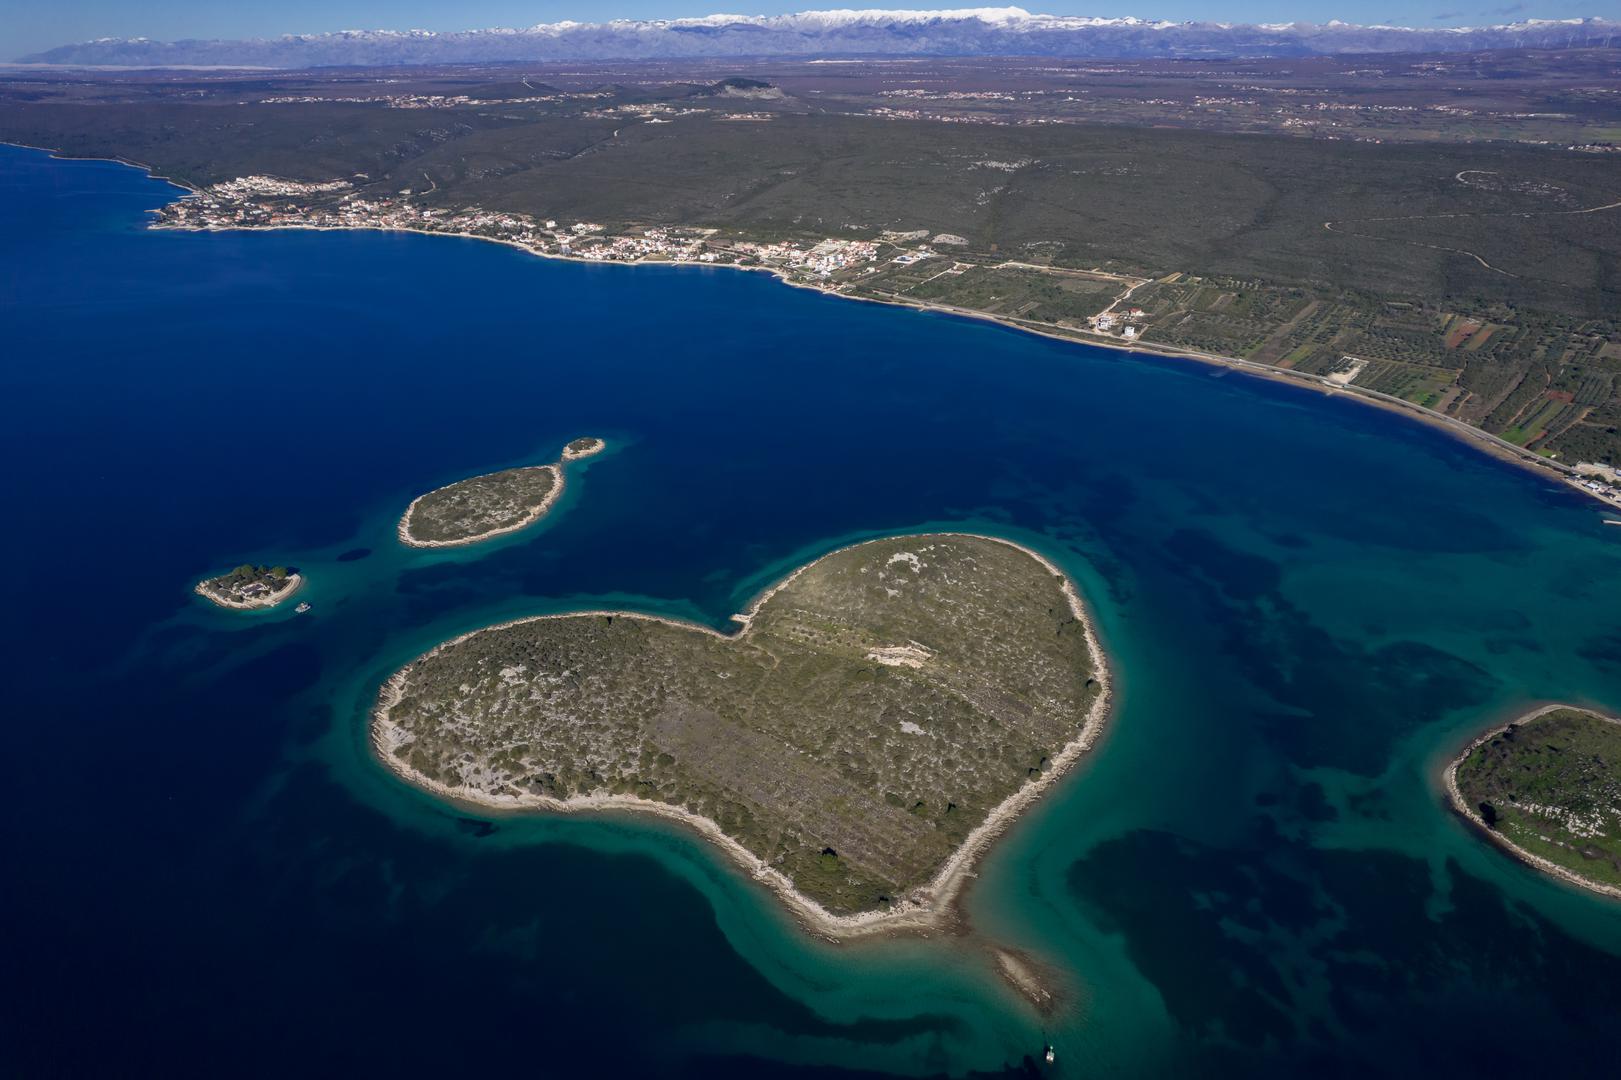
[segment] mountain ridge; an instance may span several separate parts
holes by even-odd
[[[1107,58],[1297,56],[1389,52],[1458,52],[1490,49],[1600,47],[1621,43],[1621,21],[1599,18],[1525,21],[1476,27],[1420,28],[1340,22],[1248,24],[1033,14],[1018,7],[925,10],[843,9],[772,16],[716,15],[678,19],[543,23],[530,27],[452,31],[404,30],[352,30],[251,39],[192,39],[166,42],[143,38],[103,38],[32,53],[17,62],[49,65],[149,67],[224,66],[281,68],[515,61],[653,59],[761,56],[973,56],[1006,55]]]

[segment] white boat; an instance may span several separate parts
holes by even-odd
[[[301,614],[307,612],[311,609],[311,605],[307,602],[300,602],[295,608],[295,613]]]

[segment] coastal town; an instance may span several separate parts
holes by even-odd
[[[721,237],[716,229],[667,226],[636,226],[613,230],[594,222],[564,222],[512,212],[420,206],[409,192],[387,197],[359,190],[353,180],[307,182],[255,175],[211,185],[157,211],[154,228],[217,230],[269,228],[401,230],[473,237],[510,244],[539,255],[592,261],[696,263],[771,268],[791,278],[837,285],[850,277],[873,272],[882,258],[905,264],[934,256],[928,245],[903,246],[894,242],[831,238],[815,243],[786,241],[762,242]]]
[[[855,293],[892,302],[924,303],[925,294],[912,296],[869,286],[890,270],[927,266],[924,281],[959,276],[976,265],[947,257],[942,249],[962,248],[970,242],[962,236],[925,230],[881,230],[871,237],[753,240],[713,228],[667,225],[608,225],[472,207],[456,209],[421,204],[418,193],[378,194],[365,187],[370,178],[362,174],[348,180],[300,181],[255,174],[213,184],[155,211],[152,228],[188,230],[299,229],[361,229],[407,231],[475,238],[508,244],[537,255],[596,262],[699,264],[770,270],[791,282],[839,293]],[[1103,311],[1060,327],[1076,336],[1139,341],[1149,316],[1142,307],[1124,305],[1143,279],[1098,272],[1084,272],[1122,291],[1103,300]],[[1044,267],[1009,263],[1035,272]]]

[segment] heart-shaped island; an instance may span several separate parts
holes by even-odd
[[[820,929],[839,934],[939,918],[974,857],[1002,826],[1095,741],[1107,708],[1107,668],[1077,593],[1055,566],[1025,547],[987,536],[944,533],[888,538],[844,548],[805,565],[759,598],[734,636],[671,620],[623,612],[586,612],[528,619],[480,630],[435,647],[387,681],[373,715],[372,738],[380,757],[407,780],[445,796],[494,808],[547,810],[636,809],[679,817],[718,843]]]

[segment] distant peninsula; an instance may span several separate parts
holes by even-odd
[[[448,798],[495,809],[565,811],[635,810],[675,818],[696,829],[777,893],[813,928],[833,936],[936,925],[950,906],[974,859],[1002,828],[1097,740],[1109,703],[1108,668],[1077,591],[1053,564],[1021,545],[983,535],[941,533],[879,539],[839,550],[797,569],[735,618],[743,628],[733,634],[639,613],[596,611],[534,617],[479,630],[439,645],[389,678],[373,712],[371,737],[379,758],[407,781]]]
[[[560,461],[545,465],[518,467],[461,480],[418,497],[408,506],[397,527],[401,542],[413,547],[444,547],[471,544],[525,528],[545,517],[564,490],[563,464],[600,453],[607,445],[601,438],[583,437],[570,441],[563,449]]]
[[[1447,789],[1454,808],[1517,857],[1564,880],[1607,895],[1621,897],[1621,720],[1573,707],[1555,705],[1541,709],[1479,736],[1446,772]]]
[[[225,574],[201,581],[194,588],[195,592],[221,607],[244,610],[274,607],[293,594],[303,583],[302,575],[283,566],[274,567],[245,564]]]

